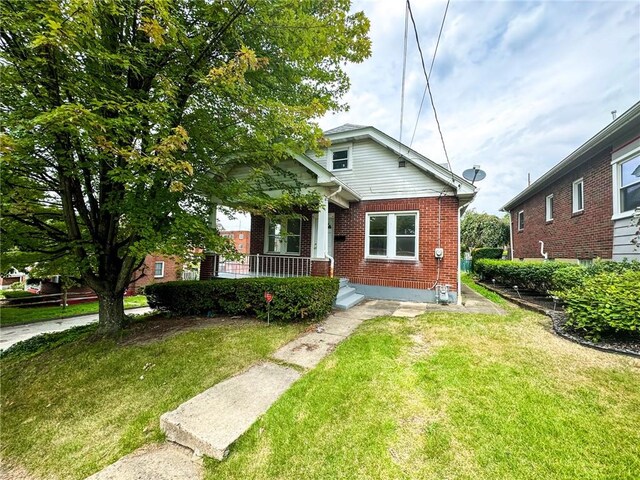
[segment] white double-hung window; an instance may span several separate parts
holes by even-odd
[[[158,261],[154,263],[154,278],[160,278],[164,277],[164,261]]]
[[[584,210],[584,182],[583,177],[573,182],[572,187],[572,213],[576,213],[580,212]]]
[[[367,213],[366,218],[365,258],[393,259],[418,259],[418,212],[397,212],[385,213]]]
[[[271,219],[266,219],[265,253],[281,254],[286,255],[300,255],[300,250],[301,224],[301,219],[287,219],[283,220]]]
[[[619,190],[620,212],[626,212],[634,210],[640,206],[640,155],[625,161],[620,164],[620,179]]]

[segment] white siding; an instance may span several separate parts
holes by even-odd
[[[355,140],[352,144],[352,169],[344,171],[335,171],[331,173],[361,195],[363,200],[436,196],[440,194],[443,190],[447,193],[453,193],[452,189],[407,161],[405,167],[398,167],[398,154],[370,139]],[[331,163],[327,154],[319,157],[309,154],[309,156],[325,168],[331,171]],[[336,148],[342,143],[335,143]]]
[[[628,217],[614,221],[613,255],[613,260],[620,261],[625,258],[629,260],[640,260],[640,248],[634,247],[634,245],[630,242],[633,237],[637,227],[631,226],[632,218]]]
[[[315,186],[317,177],[311,173],[302,165],[298,161],[291,159],[280,162],[279,166],[282,170],[287,171],[293,174],[297,180],[309,186]],[[231,173],[231,175],[241,180],[248,180],[252,173],[252,169],[249,167],[241,167],[234,169]],[[271,174],[272,178],[285,183],[290,185],[295,183],[281,174]]]

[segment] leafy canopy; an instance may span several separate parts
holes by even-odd
[[[472,209],[466,212],[461,221],[461,243],[463,251],[469,251],[479,247],[487,247],[502,248],[509,243],[509,227],[508,218],[501,219],[494,215],[483,213],[479,213]]]
[[[328,111],[347,108],[340,100],[350,85],[343,69],[344,62],[360,62],[370,54],[369,23],[363,13],[349,13],[349,0],[210,1],[206,0],[6,0],[0,10],[1,84],[0,151],[2,155],[2,224],[4,264],[12,251],[29,252],[29,261],[44,262],[62,258],[70,259],[85,283],[104,295],[123,292],[147,252],[182,254],[199,245],[217,251],[230,247],[209,226],[209,215],[217,203],[254,212],[288,213],[297,207],[317,206],[318,196],[302,193],[300,182],[282,182],[282,198],[268,198],[263,192],[264,181],[273,183],[271,168],[291,153],[319,148],[322,133],[313,120]],[[248,165],[253,173],[244,180],[230,177],[230,170]]]

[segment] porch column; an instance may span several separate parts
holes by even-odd
[[[218,275],[219,256],[212,252],[207,251],[200,265],[200,280],[208,280],[217,277]],[[214,205],[209,216],[209,227],[213,230],[217,230],[217,206]]]
[[[328,214],[328,198],[323,196],[321,206],[318,213],[317,248],[317,258],[326,258],[328,251],[328,223],[329,219]]]

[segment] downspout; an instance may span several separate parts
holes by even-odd
[[[462,256],[461,246],[460,242],[461,238],[461,211],[470,204],[474,199],[466,203],[459,207],[458,215],[457,236],[458,254],[457,277],[457,305],[462,305],[461,284],[462,284],[461,277],[461,268],[460,264]]]
[[[514,260],[514,252],[513,233],[513,221],[511,213],[511,211],[508,211],[509,215],[510,245],[510,260]]]

